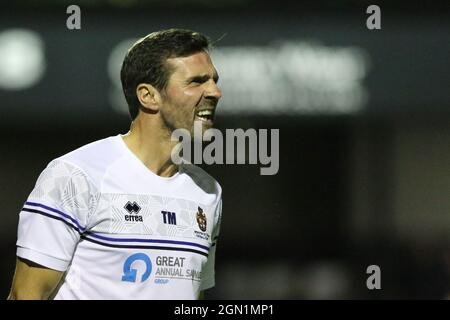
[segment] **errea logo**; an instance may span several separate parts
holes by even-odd
[[[124,207],[130,214],[133,213],[138,213],[141,209],[141,207],[135,202],[131,203],[129,200],[125,205]]]
[[[125,215],[125,221],[136,222],[143,222],[143,219],[141,215],[138,215],[138,214],[141,209],[141,208],[135,201],[131,202],[129,201],[125,204],[124,208],[129,214],[130,215]],[[132,215],[135,214],[137,215]]]

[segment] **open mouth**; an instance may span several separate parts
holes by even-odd
[[[212,122],[214,118],[214,110],[210,109],[205,109],[203,110],[198,110],[196,113],[196,117],[203,121]]]

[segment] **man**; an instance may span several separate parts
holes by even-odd
[[[204,35],[187,30],[171,29],[153,33],[139,40],[129,49],[121,68],[121,81],[132,119],[131,130],[125,135],[118,135],[91,143],[52,161],[42,173],[21,212],[18,231],[16,270],[9,299],[198,299],[202,291],[214,286],[214,267],[215,251],[221,216],[221,186],[201,169],[189,163],[175,164],[171,159],[171,152],[177,142],[171,141],[171,132],[182,127],[192,132],[195,121],[201,121],[204,130],[213,126],[215,108],[221,96],[221,92],[217,85],[218,76],[208,53],[209,41]]]

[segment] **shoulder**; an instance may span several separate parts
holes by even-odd
[[[190,163],[182,163],[182,171],[188,175],[194,182],[196,184],[203,190],[207,193],[214,194],[220,199],[222,194],[222,188],[218,181],[200,167]]]
[[[48,167],[60,168],[64,168],[69,171],[76,173],[84,174],[88,178],[95,184],[99,183],[104,175],[109,166],[122,156],[121,150],[117,142],[118,136],[114,136],[92,142],[74,150],[55,159],[50,162]]]

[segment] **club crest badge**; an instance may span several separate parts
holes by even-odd
[[[206,216],[201,207],[198,207],[198,210],[196,214],[196,219],[199,227],[201,231],[205,232],[207,228],[207,220]]]

